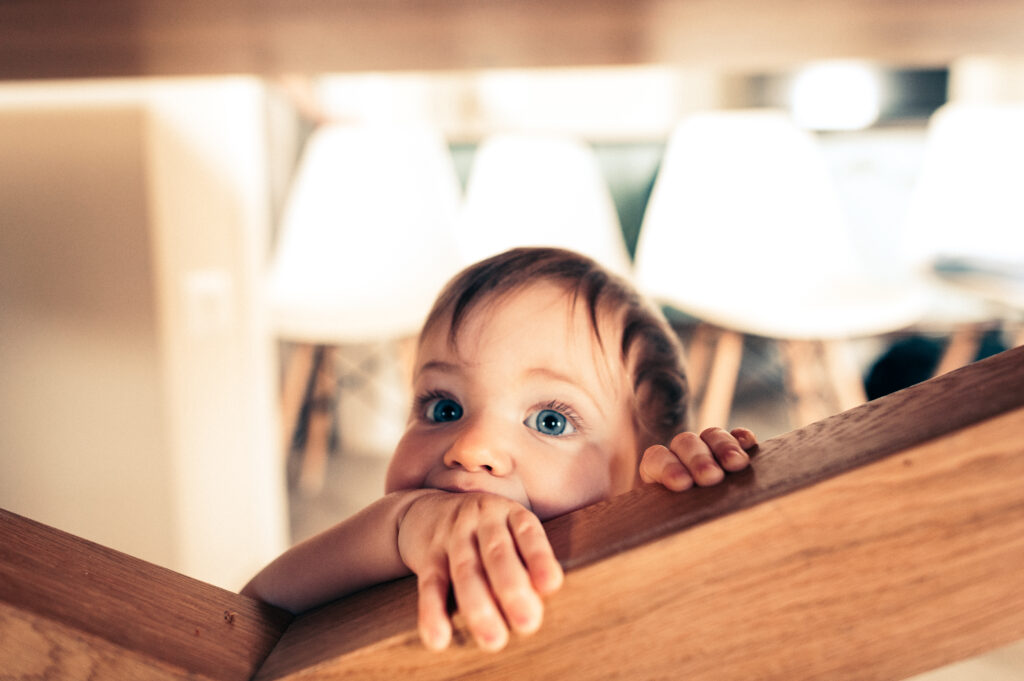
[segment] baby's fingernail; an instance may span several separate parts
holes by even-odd
[[[444,650],[448,646],[449,640],[449,633],[435,627],[434,629],[422,629],[420,633],[422,641],[427,648],[434,651]]]
[[[542,572],[535,583],[535,587],[541,595],[549,595],[559,589],[564,581],[564,572],[559,564],[555,563],[551,570]]]
[[[724,473],[720,467],[710,463],[704,463],[699,468],[699,474],[703,485],[704,484],[715,484],[724,478]]]
[[[478,643],[480,647],[486,650],[496,651],[504,647],[507,641],[507,631],[502,627],[489,626],[482,631],[478,632]]]
[[[668,478],[666,486],[675,491],[682,491],[690,487],[693,483],[693,477],[681,467],[673,469],[668,472]]]
[[[526,599],[521,599],[512,609],[512,625],[517,632],[526,634],[535,632],[540,626],[541,622],[541,606],[539,602]]]
[[[729,450],[726,454],[726,459],[728,463],[736,465],[741,465],[745,464],[748,458],[746,454],[741,450]]]

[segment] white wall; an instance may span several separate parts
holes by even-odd
[[[0,473],[1,507],[232,590],[286,545],[284,485],[278,443],[273,346],[266,324],[261,295],[269,232],[264,90],[258,81],[241,79],[9,85],[0,87]]]

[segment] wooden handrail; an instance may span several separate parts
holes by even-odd
[[[546,677],[557,678],[864,678],[867,667],[875,678],[899,678],[1024,637],[1024,595],[1018,585],[1024,560],[1024,346],[762,443],[752,468],[720,486],[675,494],[651,485],[545,523],[558,557],[569,570],[564,588],[550,600],[543,629],[493,657],[477,651],[464,630],[457,631],[455,650],[439,655],[426,652],[416,639],[414,579],[383,585],[296,618],[256,679],[393,678],[396,669],[417,679]]]
[[[0,509],[0,679],[133,679],[208,679],[212,681],[246,681],[254,675],[289,623],[291,615],[248,598],[204,583]]]
[[[763,443],[752,468],[716,487],[675,495],[651,485],[545,523],[567,573],[565,587],[548,601],[545,625],[532,637],[515,638],[501,654],[482,653],[470,641],[457,615],[454,647],[442,654],[426,652],[416,637],[414,580],[406,579],[376,587],[290,620],[286,614],[7,513],[0,513],[0,659],[6,673],[71,678],[109,678],[300,679],[597,678],[792,679],[897,679],[1024,638],[1024,593],[1019,587],[1024,550],[1024,348],[1018,348]]]

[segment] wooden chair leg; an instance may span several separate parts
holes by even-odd
[[[282,378],[280,407],[282,434],[281,450],[286,461],[289,456],[305,398],[309,390],[312,378],[316,349],[312,344],[301,343],[293,345],[287,357]]]
[[[741,363],[743,346],[743,338],[741,334],[723,329],[715,345],[714,352],[707,384],[700,410],[697,426],[698,430],[712,426],[726,427],[730,415],[733,397]]]
[[[976,356],[981,342],[982,332],[979,325],[971,324],[963,324],[954,329],[946,349],[941,358],[934,375],[938,376],[949,372],[971,363]]]
[[[335,396],[337,385],[334,368],[333,349],[321,345],[316,370],[316,381],[308,413],[305,447],[303,451],[298,481],[298,489],[303,495],[312,496],[318,495],[324,486],[331,431],[334,418]]]
[[[819,349],[817,341],[791,340],[782,340],[780,346],[784,359],[784,369],[791,402],[791,424],[795,429],[814,422],[829,415],[830,410],[823,400],[817,378],[820,372],[820,364],[817,354]]]
[[[707,385],[707,375],[712,358],[714,354],[716,340],[720,333],[719,329],[708,324],[700,323],[695,327],[686,347],[686,364],[687,376],[692,400],[699,400]]]
[[[867,399],[863,379],[851,354],[851,348],[848,341],[838,340],[822,341],[825,361],[832,388],[836,396],[838,404],[838,411],[844,411],[864,403]]]
[[[1024,345],[1024,321],[1018,321],[1010,327],[1010,333],[1009,335],[1011,347],[1016,347]]]

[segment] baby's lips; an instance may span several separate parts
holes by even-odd
[[[517,503],[532,511],[528,498],[521,494],[513,494],[514,490],[500,488],[513,486],[496,484],[500,479],[492,478],[489,474],[460,472],[455,475],[426,481],[422,487],[452,493],[470,493],[491,494]]]

